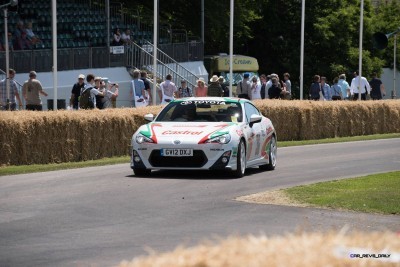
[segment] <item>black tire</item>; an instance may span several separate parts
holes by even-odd
[[[141,177],[146,177],[150,175],[151,174],[151,170],[145,169],[133,169],[135,175]]]
[[[274,170],[276,166],[277,160],[277,144],[275,135],[272,135],[271,141],[270,144],[269,159],[269,163],[264,165],[260,165],[259,168],[262,170]]]
[[[238,147],[237,156],[237,168],[234,172],[233,170],[233,175],[237,178],[241,178],[244,176],[246,167],[246,153],[245,144],[243,140],[242,139],[239,143]]]

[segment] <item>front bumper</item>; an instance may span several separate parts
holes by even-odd
[[[134,147],[132,151],[131,162],[131,169],[154,169],[177,170],[236,170],[236,154],[232,153],[232,149],[218,148],[212,147],[212,145],[204,145],[208,147],[202,150],[196,149],[193,150],[193,156],[189,157],[167,157],[161,156],[160,147],[147,148],[139,147]],[[162,148],[168,148],[167,146]]]

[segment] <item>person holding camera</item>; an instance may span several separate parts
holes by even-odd
[[[108,89],[107,90],[107,85],[105,81],[103,80],[100,85],[100,91],[102,91],[104,95],[104,97],[102,100],[102,109],[111,108],[115,108],[115,105],[114,105],[119,94],[119,87],[118,83],[111,83],[108,85]],[[114,87],[114,92],[113,90]]]

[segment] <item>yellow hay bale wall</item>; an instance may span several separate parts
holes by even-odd
[[[344,101],[337,102],[337,101],[324,102],[318,101],[275,101],[266,100],[255,102],[265,116],[270,118],[276,128],[278,136],[278,140],[306,140],[350,136],[391,133],[396,133],[400,132],[400,101],[395,100],[387,101],[364,101],[360,102]]]
[[[143,115],[147,113],[157,114],[161,110],[160,106],[134,109],[121,109],[78,111],[60,111],[38,112],[25,111],[0,113],[0,165],[42,164],[75,161],[81,161],[106,157],[128,155],[131,136],[139,126],[145,123]],[[263,100],[254,102],[264,114],[271,119],[277,131],[278,140],[301,140],[385,133],[400,133],[400,101],[327,102]]]
[[[263,236],[229,237],[218,242],[206,241],[194,247],[177,247],[174,251],[163,253],[153,253],[147,256],[140,256],[130,261],[124,260],[117,267],[217,267],[241,267],[245,266],[262,267],[266,266],[275,267],[287,266],[296,267],[313,267],[328,266],[332,267],[355,266],[363,267],[400,266],[399,258],[400,248],[400,239],[398,234],[391,232],[357,232],[344,234],[331,231],[327,233],[302,233],[271,237]]]

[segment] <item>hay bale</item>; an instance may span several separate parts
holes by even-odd
[[[41,164],[98,159],[108,157],[128,155],[131,137],[138,127],[146,122],[143,117],[146,113],[158,114],[162,106],[151,106],[140,108],[129,108],[102,110],[59,111],[35,112],[30,111],[8,112],[1,112],[0,123],[1,130],[0,135],[0,165],[12,165]],[[278,140],[304,140],[384,133],[400,133],[400,101],[395,100],[354,102],[350,101],[334,101],[330,102],[266,100],[259,100],[254,102],[263,114],[270,118],[276,129],[278,136]]]
[[[371,233],[359,232],[348,234],[333,231],[328,233],[311,233],[289,234],[270,238],[266,236],[231,237],[216,244],[209,242],[190,248],[177,247],[173,252],[151,255],[147,257],[140,257],[129,262],[124,260],[117,266],[122,267],[201,267],[211,266],[216,267],[229,266],[233,267],[252,266],[278,266],[306,266],[310,267],[331,266],[399,266],[400,248],[400,235],[392,232],[375,232]],[[355,258],[354,254],[391,254],[391,258]]]

